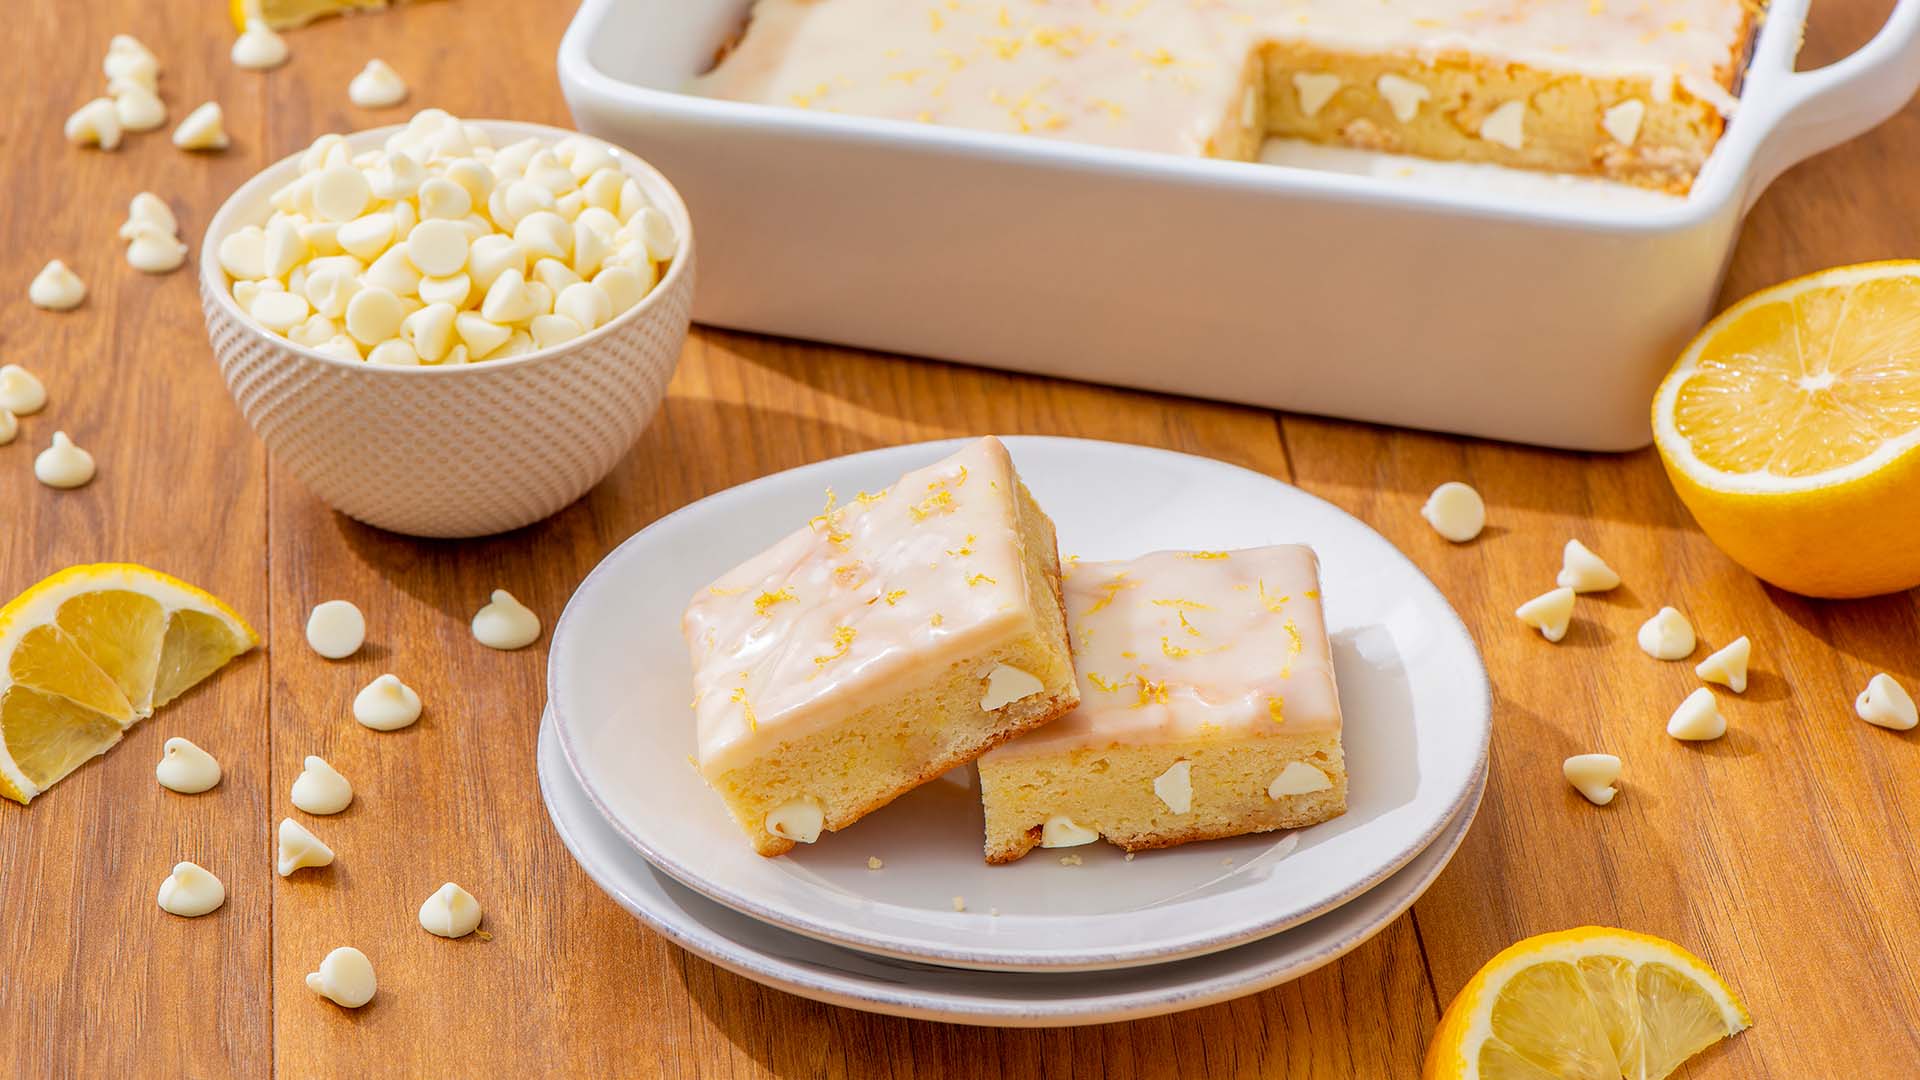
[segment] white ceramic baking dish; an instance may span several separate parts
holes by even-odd
[[[1810,0],[1774,0],[1753,50],[1739,111],[1685,200],[1516,199],[1511,192],[1261,164],[1201,160],[700,98],[680,91],[738,27],[748,0],[585,0],[560,47],[558,74],[579,128],[634,150],[674,176],[702,230],[702,278],[694,318],[709,324],[1280,408],[1571,448],[1621,451],[1649,443],[1649,401],[1658,379],[1710,311],[1742,217],[1767,184],[1793,163],[1865,131],[1899,110],[1920,84],[1920,0],[1900,0],[1885,28],[1856,54],[1819,71],[1792,71]]]

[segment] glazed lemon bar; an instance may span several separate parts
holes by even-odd
[[[1039,847],[1069,847],[1103,838],[1130,851],[1317,823],[1344,813],[1347,787],[1341,739],[1341,715],[1318,587],[1318,559],[1304,546],[1279,546],[1226,552],[1160,552],[1125,562],[1069,563],[1063,583],[1081,694],[1080,706],[1060,720],[991,751],[977,762],[985,814],[985,854],[991,863],[1010,862]]]
[[[773,547],[731,571],[693,597],[682,622],[693,660],[699,769],[762,855],[773,856],[840,828],[1005,740],[1055,719],[1078,703],[1060,593],[1060,570],[1053,525],[1020,482],[1004,445],[990,436],[878,493],[859,493],[842,502],[829,490],[823,513]]]
[[[1733,108],[1759,6],[1751,0],[1007,0],[757,0],[742,34],[693,88],[708,96],[999,131],[1019,132],[1111,146],[1249,161],[1269,134],[1431,157],[1609,177],[1643,186],[1684,193],[1711,150]]]

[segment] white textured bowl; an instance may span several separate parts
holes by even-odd
[[[380,528],[419,536],[462,537],[504,532],[548,517],[581,496],[613,468],[657,412],[687,335],[695,277],[693,229],[684,202],[665,176],[623,150],[617,158],[656,206],[670,217],[680,238],[680,253],[647,297],[603,326],[561,346],[505,360],[450,367],[399,367],[347,362],[325,356],[266,331],[239,309],[216,251],[229,232],[267,220],[270,194],[298,174],[298,153],[262,171],[225,200],[206,231],[200,255],[202,300],[211,343],[229,391],[274,457],[337,511]],[[476,121],[500,146],[530,136],[552,141],[573,133],[563,129],[508,121]],[[348,135],[356,150],[380,145],[396,126]]]

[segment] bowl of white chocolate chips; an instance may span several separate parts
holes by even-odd
[[[326,137],[255,176],[224,203],[207,228],[200,264],[203,305],[213,349],[235,401],[275,458],[336,510],[379,528],[420,536],[457,537],[499,533],[544,519],[583,495],[621,459],[658,410],[688,331],[694,283],[693,233],[684,202],[663,175],[630,154],[571,131],[519,122],[463,120],[428,109],[400,126]]]

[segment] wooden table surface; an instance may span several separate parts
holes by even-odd
[[[1591,922],[1670,936],[1702,954],[1745,995],[1757,1025],[1686,1067],[1690,1078],[1913,1075],[1920,1060],[1920,872],[1911,838],[1920,823],[1920,740],[1854,720],[1850,700],[1876,670],[1920,686],[1916,594],[1841,604],[1809,601],[1760,586],[1695,530],[1650,452],[1605,457],[1541,451],[696,329],[661,414],[624,463],[576,507],[512,536],[464,543],[410,541],[341,519],[271,464],[226,395],[203,334],[193,270],[152,278],[127,268],[114,233],[135,191],[166,196],[194,244],[221,198],[258,168],[325,132],[388,123],[420,107],[565,124],[552,58],[573,5],[545,0],[460,0],[291,32],[292,62],[264,76],[232,67],[223,3],[27,0],[7,11],[11,62],[0,68],[0,358],[41,374],[51,402],[0,455],[0,596],[75,562],[130,559],[174,572],[225,597],[268,642],[27,808],[0,804],[0,1055],[19,1076],[193,1075],[1156,1076],[1413,1076],[1440,1009],[1486,958],[1520,936]],[[539,798],[532,761],[545,677],[543,648],[499,654],[474,645],[465,623],[495,585],[509,588],[552,621],[589,568],[623,538],[686,502],[772,471],[871,447],[986,431],[1077,435],[1171,447],[1254,468],[1334,501],[1400,544],[1457,605],[1484,651],[1496,693],[1491,779],[1478,822],[1448,869],[1415,908],[1347,958],[1283,988],[1179,1016],[1078,1030],[1000,1031],[889,1019],[815,1004],[728,974],[665,943],[590,884],[556,838]],[[1730,272],[1726,298],[1829,264],[1920,254],[1913,196],[1920,107],[1787,175],[1753,211]],[[61,121],[104,84],[98,63],[113,32],[134,32],[159,54],[172,121],[209,97],[223,103],[235,145],[222,155],[185,155],[156,132],[109,154],[64,145]],[[1682,747],[1663,735],[1664,716],[1695,681],[1685,666],[1645,662],[1631,640],[1638,622],[1667,602],[1689,610],[1707,643],[1751,635],[1758,669],[1719,743]],[[284,880],[272,873],[272,834],[304,755],[326,756],[356,784],[354,806],[313,826],[342,853],[334,867]],[[1518,626],[1509,612],[1551,577],[1569,535],[1604,553],[1629,584],[1590,603],[1558,650]],[[301,981],[329,949],[350,942],[375,959],[382,985],[374,1005],[351,1013],[314,997]],[[377,736],[347,719],[352,692],[382,670],[401,672],[431,706],[417,727]],[[1417,516],[1426,492],[1446,479],[1466,479],[1487,495],[1493,527],[1474,545],[1445,544]],[[319,660],[300,640],[311,604],[350,597],[369,615],[370,647],[343,664]],[[1878,27],[1888,0],[1821,0],[1806,42],[1808,64],[1844,55]],[[159,880],[182,857],[201,862],[227,882],[227,906],[198,921],[169,917],[153,902]],[[449,878],[481,898],[492,939],[445,942],[417,929],[417,904]],[[161,742],[186,735],[222,760],[227,777],[211,794],[183,798],[153,783]],[[1608,809],[1589,807],[1558,776],[1565,755],[1605,747],[1626,759],[1625,793]],[[60,427],[100,460],[94,484],[65,494],[35,484],[30,461]],[[370,113],[347,104],[348,78],[375,54],[395,64],[415,90],[403,108]],[[90,285],[85,306],[64,315],[29,308],[26,281],[50,257],[64,258]]]

